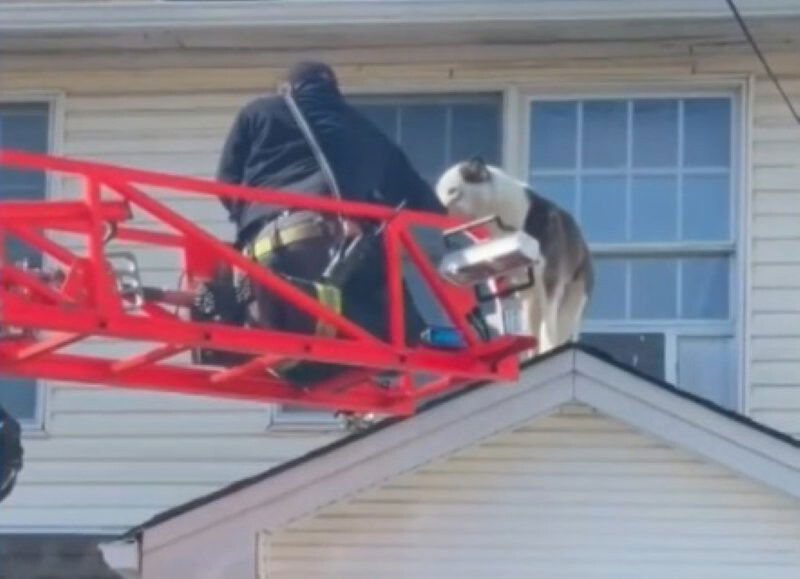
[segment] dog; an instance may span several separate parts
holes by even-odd
[[[473,220],[496,215],[505,227],[523,231],[538,241],[542,259],[534,269],[534,286],[520,292],[525,316],[529,324],[528,329],[538,340],[538,354],[544,353],[560,345],[575,339],[587,304],[593,288],[593,271],[589,249],[579,227],[571,215],[552,202],[537,194],[526,184],[513,178],[497,167],[488,165],[480,158],[476,157],[456,164],[443,173],[436,186],[436,194],[449,213]],[[503,234],[502,229],[493,225],[490,232],[493,236]]]

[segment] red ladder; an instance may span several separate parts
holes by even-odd
[[[472,291],[444,282],[410,234],[411,227],[422,226],[445,230],[461,223],[454,218],[412,211],[398,212],[383,206],[241,187],[96,163],[5,150],[0,152],[0,165],[55,174],[83,183],[81,199],[37,202],[0,201],[0,332],[0,373],[87,384],[298,405],[328,409],[387,414],[411,414],[419,401],[475,381],[510,381],[518,375],[517,354],[535,346],[533,337],[504,336],[482,343],[465,319],[475,303]],[[389,339],[384,341],[326,307],[147,194],[150,187],[191,198],[225,197],[386,223],[382,241],[386,264]],[[336,330],[335,338],[193,321],[152,298],[133,300],[121,291],[105,250],[109,242],[143,245],[181,254],[186,282],[190,287],[211,277],[220,263],[246,274],[256,283]],[[404,344],[401,256],[406,253],[467,347],[454,352]],[[304,389],[266,373],[269,366],[288,360],[308,360],[344,365],[357,368]],[[148,350],[116,360],[68,350],[95,336],[148,345]],[[217,368],[177,362],[170,359],[198,347],[248,355],[249,361],[233,367]],[[3,259],[4,236],[13,238],[46,257],[49,273],[33,272]],[[135,211],[144,212],[158,224],[144,228],[131,223]],[[394,371],[400,377],[389,387],[374,379],[379,372]]]

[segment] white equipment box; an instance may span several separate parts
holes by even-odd
[[[454,284],[473,286],[501,276],[507,276],[528,268],[534,267],[541,259],[540,248],[537,240],[521,231],[517,231],[476,243],[467,247],[447,253],[439,265],[440,274]]]

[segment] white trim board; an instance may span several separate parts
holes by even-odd
[[[569,402],[588,404],[611,417],[800,500],[800,444],[766,428],[630,372],[581,349],[570,347],[537,361],[524,371],[518,383],[477,388],[435,405],[414,416],[335,444],[279,471],[216,494],[216,498],[178,509],[132,531],[140,538],[144,561],[158,561],[159,568],[168,561],[187,561],[196,542],[213,535],[215,545],[230,556],[252,559],[253,538],[258,532],[278,530],[291,521],[375,485],[492,436],[549,413]]]

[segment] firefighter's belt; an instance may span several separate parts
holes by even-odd
[[[252,259],[259,260],[265,257],[277,249],[288,246],[297,242],[330,234],[331,230],[330,226],[324,222],[308,220],[280,228],[280,224],[267,224],[268,232],[259,234],[254,241],[247,245],[244,250],[245,255]]]

